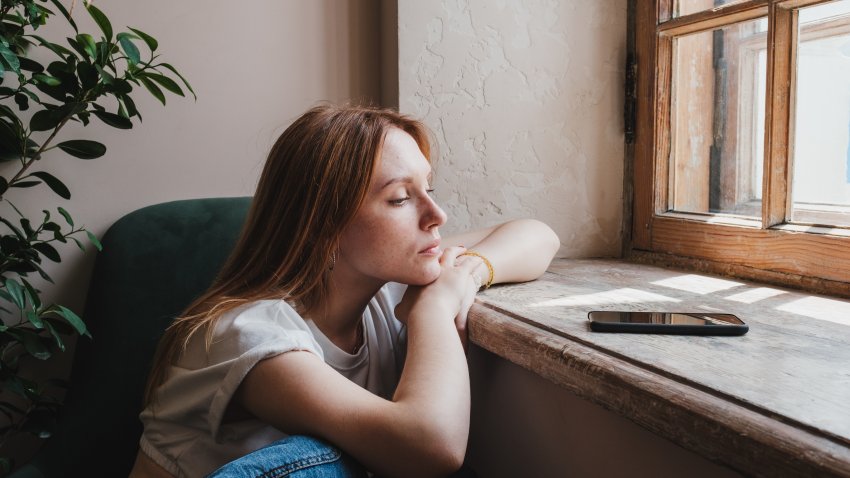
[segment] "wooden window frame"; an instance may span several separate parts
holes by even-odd
[[[630,202],[631,232],[625,247],[628,256],[637,261],[681,266],[850,297],[850,232],[848,228],[788,223],[789,211],[790,156],[792,131],[795,52],[796,46],[796,9],[823,3],[830,0],[748,0],[677,18],[671,18],[673,0],[633,0],[630,5],[632,19],[630,35],[635,81],[634,130],[634,143],[626,148],[633,162],[627,169],[631,176],[632,197]],[[668,211],[668,174],[670,150],[672,44],[673,36],[716,28],[732,23],[760,18],[768,16],[765,149],[761,221],[721,214],[697,214]]]

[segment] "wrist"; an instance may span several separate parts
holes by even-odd
[[[458,256],[469,256],[476,259],[481,263],[473,270],[473,274],[476,275],[480,282],[484,289],[489,288],[493,283],[495,276],[495,271],[493,265],[487,257],[476,251],[468,250]],[[476,280],[476,284],[480,284],[478,279]]]

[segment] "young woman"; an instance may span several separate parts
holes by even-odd
[[[284,132],[270,152],[239,242],[211,288],[191,305],[163,336],[149,381],[139,454],[131,476],[204,476],[218,469],[213,476],[358,476],[364,468],[380,476],[446,476],[462,466],[468,438],[470,395],[465,353],[466,316],[478,289],[496,283],[534,280],[545,271],[560,243],[549,227],[535,220],[520,220],[444,239],[438,232],[447,217],[432,198],[429,135],[421,123],[389,110],[361,107],[320,106],[307,111]]]

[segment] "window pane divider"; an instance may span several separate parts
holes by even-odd
[[[769,0],[753,0],[742,3],[732,4],[676,18],[659,24],[658,33],[664,35],[682,35],[715,28],[731,24],[766,16],[768,12]]]

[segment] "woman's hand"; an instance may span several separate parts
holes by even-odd
[[[396,317],[403,323],[407,324],[412,311],[415,307],[422,306],[426,307],[433,312],[442,311],[446,317],[454,317],[455,324],[465,349],[467,340],[466,327],[468,311],[474,301],[480,279],[476,282],[474,272],[480,264],[481,260],[471,256],[460,256],[467,250],[463,247],[450,247],[444,250],[440,258],[441,272],[438,278],[430,284],[423,286],[409,286],[402,300],[395,309]],[[429,316],[433,314],[424,314]]]
[[[477,257],[469,255],[465,256],[461,255],[455,259],[456,264],[461,263],[471,263],[472,267],[470,274],[466,292],[462,300],[460,309],[455,318],[455,325],[465,352],[468,350],[468,312],[474,302],[475,297],[481,286],[482,280],[480,276],[480,269],[483,265],[483,261]]]

